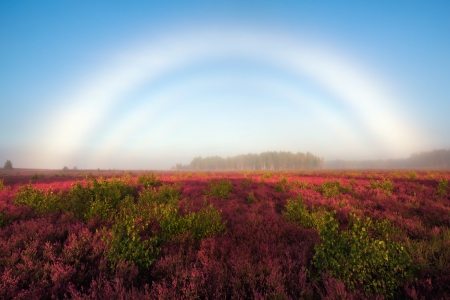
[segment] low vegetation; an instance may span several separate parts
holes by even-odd
[[[108,299],[254,299],[446,299],[450,293],[450,201],[448,186],[450,173],[441,171],[351,172],[249,172],[233,173],[191,172],[144,173],[138,174],[102,171],[102,176],[83,175],[56,177],[44,172],[45,178],[37,180],[8,172],[0,180],[0,298],[81,299],[103,298]]]

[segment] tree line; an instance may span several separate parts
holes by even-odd
[[[419,169],[423,168],[432,169],[445,169],[450,168],[450,149],[441,149],[411,154],[409,158],[380,160],[363,160],[359,161],[341,160],[328,161],[324,163],[324,168],[327,169],[406,169],[404,168],[413,169]]]
[[[296,170],[317,169],[321,169],[324,161],[323,159],[308,152],[306,154],[299,152],[295,153],[289,152],[274,152],[265,152],[258,154],[252,154],[252,153],[223,158],[218,156],[204,157],[195,157],[189,165],[176,164],[172,169],[181,170]]]

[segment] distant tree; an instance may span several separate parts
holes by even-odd
[[[210,170],[289,170],[312,169],[321,169],[323,164],[323,158],[318,157],[308,152],[306,154],[299,152],[295,153],[289,152],[264,152],[260,154],[254,154],[250,153],[224,158],[217,156],[201,158],[203,157],[195,157],[190,164],[185,166],[178,164],[173,169]]]
[[[68,171],[70,169],[66,166],[64,166],[62,170],[64,171]]]
[[[9,169],[9,170],[13,169],[13,166],[11,161],[9,160],[7,160],[4,165],[4,169]]]
[[[74,165],[73,170],[77,170],[77,167],[75,166]]]

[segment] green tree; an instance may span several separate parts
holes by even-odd
[[[9,160],[7,160],[4,165],[4,169],[9,169],[9,170],[13,169],[13,166],[11,161]]]

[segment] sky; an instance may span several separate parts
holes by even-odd
[[[61,169],[65,166],[81,169],[168,169],[178,163],[187,164],[196,156],[229,156],[270,151],[310,152],[326,160],[343,159],[353,160],[409,157],[410,153],[450,148],[450,1],[129,1],[18,1],[0,1],[0,164],[9,159],[15,168],[38,168]]]

